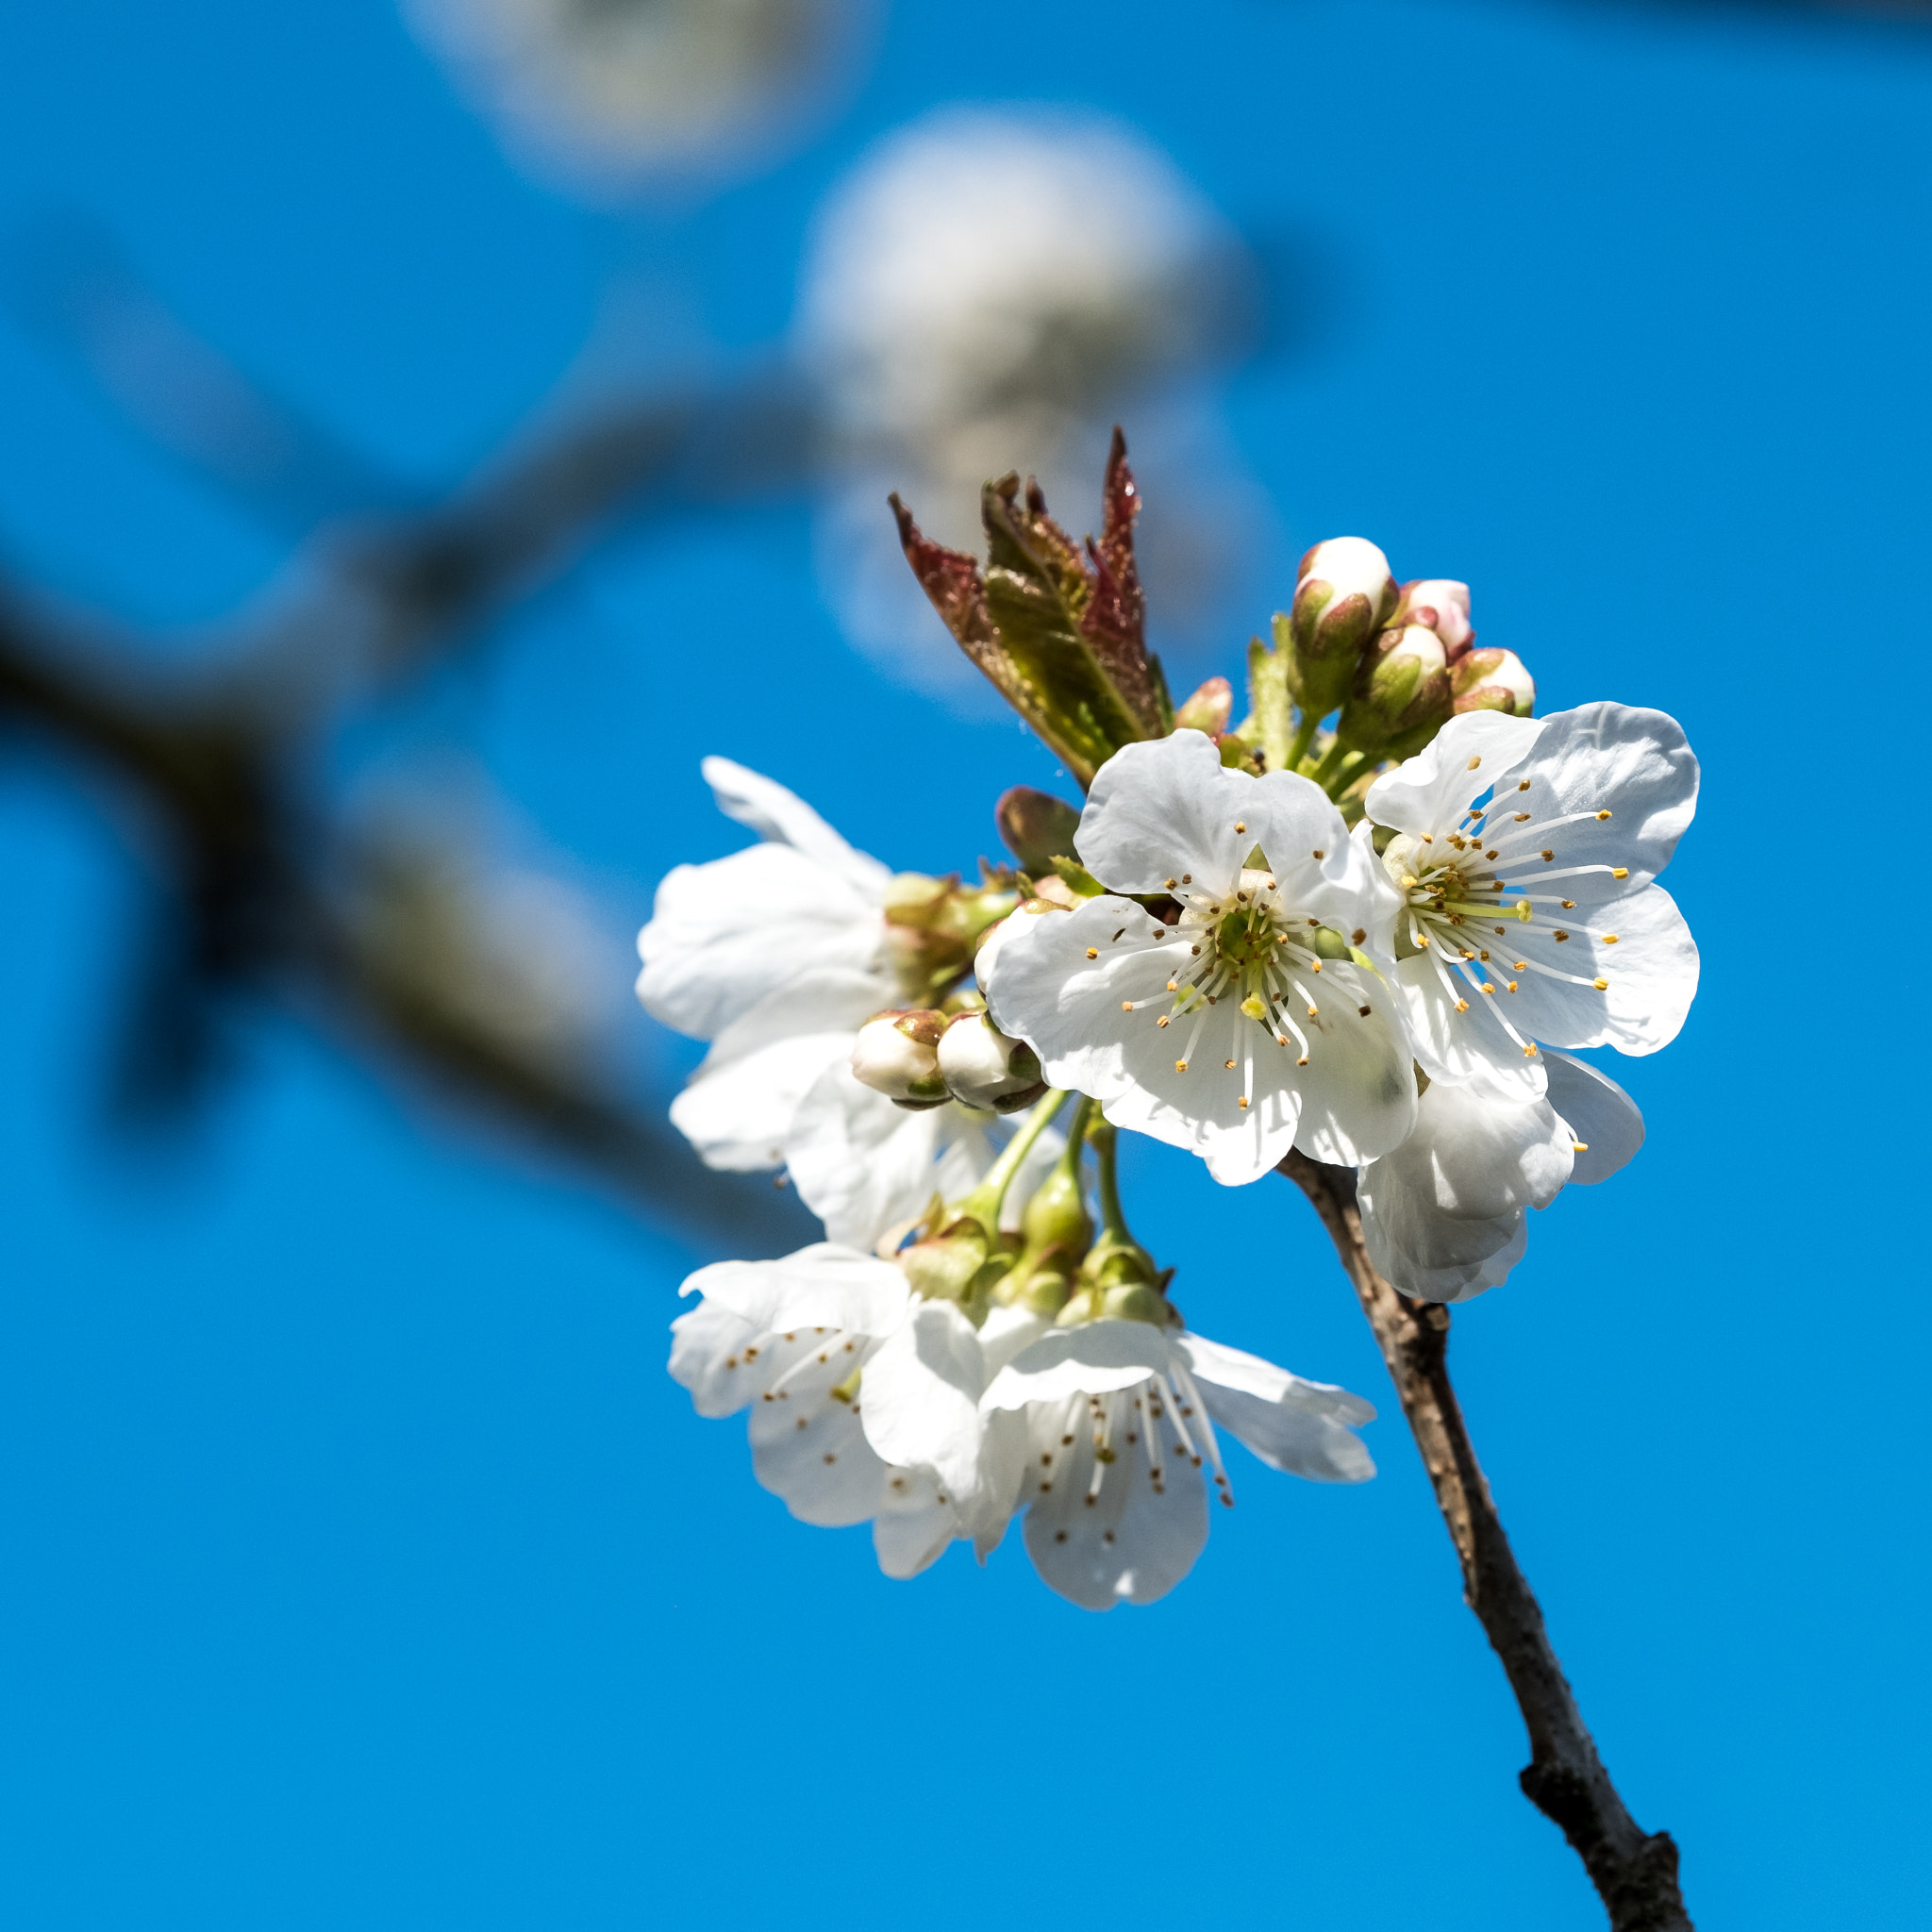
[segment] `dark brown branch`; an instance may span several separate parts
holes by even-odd
[[[589,1172],[660,1222],[729,1241],[738,1253],[774,1252],[802,1239],[805,1216],[766,1183],[706,1170],[679,1137],[660,1124],[662,1105],[638,1106],[606,1089],[591,1074],[493,1031],[422,974],[405,973],[343,918],[322,874],[346,849],[291,799],[291,750],[271,720],[219,683],[194,694],[158,687],[125,665],[81,664],[72,643],[17,606],[0,605],[0,724],[31,731],[72,757],[159,833],[158,870],[173,898],[182,958],[166,962],[163,998],[147,1000],[135,1016],[167,1086],[191,1084],[209,1005],[238,994],[259,996],[325,1025],[354,1046],[374,1047],[412,1079],[479,1109],[531,1146]]]
[[[1605,1904],[1613,1932],[1692,1932],[1677,1881],[1678,1852],[1668,1833],[1646,1834],[1635,1822],[1610,1781],[1550,1643],[1539,1604],[1514,1557],[1468,1434],[1446,1364],[1449,1309],[1401,1296],[1370,1262],[1361,1233],[1352,1169],[1318,1163],[1291,1151],[1280,1168],[1307,1194],[1327,1230],[1374,1333],[1430,1478],[1461,1565],[1467,1600],[1501,1659],[1527,1729],[1532,1761],[1519,1778],[1525,1795],[1563,1830]]]

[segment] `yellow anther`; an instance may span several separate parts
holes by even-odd
[[[1096,948],[1090,947],[1086,949],[1086,957],[1090,959],[1093,959],[1097,958],[1098,955]]]
[[[1534,1058],[1538,1052],[1535,1042],[1524,1045],[1523,1052],[1525,1058]]]
[[[1134,1003],[1130,1001],[1122,1001],[1121,1006],[1123,1011],[1131,1012],[1134,1008]]]
[[[1248,1110],[1250,1104],[1249,1099],[1245,1096],[1239,1097],[1238,1106],[1242,1110]],[[1232,1065],[1232,1061],[1228,1064]]]
[[[1519,973],[1528,970],[1528,962],[1520,960],[1513,962],[1512,970]]]
[[[1589,1151],[1588,1143],[1573,1141],[1573,1152],[1578,1154]]]
[[[1466,769],[1470,771],[1474,771],[1479,767],[1481,760],[1479,755],[1471,758],[1468,762]]]
[[[1596,816],[1599,821],[1607,821],[1611,818],[1612,812],[1608,809],[1602,809],[1597,812]]]
[[[1160,1015],[1157,1020],[1157,1028],[1166,1028],[1171,1023],[1171,1015]]]
[[[1186,1059],[1177,1059],[1174,1064],[1175,1072],[1183,1074],[1188,1070],[1188,1063]]]
[[[1285,1046],[1289,1043],[1287,1036],[1277,1033],[1275,1037],[1278,1044]]]
[[[1565,899],[1560,902],[1561,907],[1565,909],[1574,909],[1576,902],[1572,901]]]
[[[1310,969],[1315,974],[1319,974],[1322,970],[1322,961],[1318,958],[1310,961]]]
[[[1176,992],[1178,990],[1178,984],[1177,980],[1171,978],[1166,984],[1165,990],[1170,992]]]
[[[1481,983],[1481,991],[1486,994],[1492,994],[1495,990],[1493,983],[1486,980]]]
[[[1518,812],[1513,815],[1514,821],[1518,823],[1523,823],[1526,822],[1530,819],[1531,814],[1524,812]]]
[[[1465,1000],[1459,998],[1457,1002],[1457,1010],[1459,1012],[1467,1012],[1469,1009],[1469,1003]]]
[[[1312,849],[1312,857],[1319,861],[1324,859],[1325,854],[1323,849]]]
[[[1297,1059],[1296,1066],[1305,1066],[1308,1064],[1308,1056],[1303,1055]]]
[[[1511,980],[1507,983],[1507,991],[1513,994],[1518,989],[1518,981]]]
[[[1247,829],[1245,822],[1237,822],[1234,828],[1239,833],[1243,833]]]
[[[1236,1064],[1235,1060],[1231,1058],[1224,1062],[1224,1066],[1226,1070],[1233,1070]]]
[[[1619,936],[1615,934],[1606,934],[1601,936],[1601,942],[1607,945],[1619,943]]]
[[[1629,875],[1627,868],[1612,868],[1612,877],[1619,879],[1625,879]]]
[[[1594,989],[1600,991],[1607,990],[1607,981],[1603,977],[1594,978],[1591,983]]]
[[[1555,857],[1554,850],[1550,848],[1543,848],[1540,855],[1545,862],[1552,862]]]
[[[1175,888],[1178,882],[1174,877],[1170,876],[1165,882],[1166,887],[1170,890]]]
[[[1402,881],[1403,889],[1407,890],[1413,890],[1419,887],[1419,880],[1412,875],[1405,875]]]
[[[1318,1009],[1313,1004],[1307,1007],[1307,1012],[1308,1017],[1313,1018],[1318,1016]]]
[[[1520,781],[1517,788],[1519,791],[1527,791],[1530,787],[1531,781],[1527,779]]]

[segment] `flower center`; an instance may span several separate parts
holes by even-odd
[[[1230,1002],[1234,1050],[1224,1065],[1244,1068],[1241,1109],[1251,1105],[1256,1048],[1290,1049],[1298,1066],[1308,1064],[1310,1041],[1298,1015],[1317,1021],[1322,1009],[1313,989],[1326,960],[1348,960],[1352,940],[1286,904],[1274,874],[1252,867],[1241,871],[1231,892],[1220,896],[1193,887],[1189,874],[1167,883],[1183,908],[1172,943],[1158,950],[1175,960],[1161,993],[1122,1004],[1124,1011],[1166,1005],[1155,1023],[1162,1029],[1180,1022],[1188,1028],[1174,1070],[1186,1074],[1212,1009]],[[1370,1012],[1346,992],[1341,997],[1364,1018]]]
[[[1538,1050],[1511,1023],[1497,999],[1518,992],[1522,975],[1536,973],[1605,991],[1608,982],[1520,955],[1530,933],[1562,945],[1581,927],[1563,917],[1577,910],[1577,901],[1558,893],[1524,891],[1523,879],[1544,885],[1593,873],[1626,879],[1627,868],[1602,863],[1562,865],[1555,836],[1562,827],[1611,818],[1607,808],[1542,818],[1531,808],[1532,780],[1526,780],[1465,813],[1457,828],[1395,836],[1383,853],[1383,865],[1407,902],[1396,922],[1395,953],[1401,958],[1426,956],[1458,1012],[1470,1011],[1472,993],[1488,1003],[1510,1039],[1531,1058]],[[1591,933],[1597,943],[1617,944],[1614,933]]]

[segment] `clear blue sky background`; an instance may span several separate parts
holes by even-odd
[[[425,484],[453,478],[541,397],[580,346],[611,268],[674,245],[719,339],[749,343],[783,328],[811,206],[869,139],[941,99],[1077,98],[1136,123],[1278,259],[1307,324],[1230,382],[1227,421],[1278,522],[1255,624],[1315,537],[1364,531],[1407,574],[1471,578],[1484,637],[1529,658],[1550,708],[1605,695],[1674,711],[1706,761],[1705,807],[1669,879],[1704,945],[1704,993],[1671,1052],[1619,1067],[1651,1126],[1635,1167],[1542,1215],[1514,1282],[1455,1318],[1455,1363],[1491,1480],[1607,1759],[1641,1820],[1674,1830],[1705,1932],[1924,1923],[1924,1164],[1907,1129],[1923,1099],[1917,900],[1900,779],[1926,703],[1918,637],[1932,421],[1932,31],[1820,15],[1528,0],[1053,0],[1031,13],[899,0],[870,83],[819,145],[662,231],[593,212],[519,178],[379,0],[73,0],[0,13],[0,213],[75,205],[104,217],[187,318],[354,444]],[[428,1124],[310,1037],[266,1023],[214,1119],[172,1164],[130,1170],[90,1124],[137,877],[108,824],[17,759],[0,771],[6,881],[0,996],[0,1918],[22,1928],[951,1927],[1127,1922],[1580,1932],[1602,1922],[1570,1852],[1514,1789],[1525,1746],[1365,1329],[1301,1201],[1279,1183],[1223,1193],[1176,1156],[1136,1154],[1137,1216],[1199,1326],[1380,1400],[1374,1485],[1322,1491],[1234,1457],[1238,1495],[1194,1574],[1160,1607],[1092,1618],[1049,1595],[1014,1542],[979,1573],[961,1548],[911,1586],[879,1578],[864,1533],[805,1529],[754,1486],[738,1425],[698,1424],[661,1368],[685,1250],[594,1198]],[[856,841],[902,866],[970,863],[997,788],[1049,774],[1010,721],[949,718],[878,681],[841,642],[813,589],[806,506],[791,502],[618,541],[403,722],[425,740],[468,735],[530,819],[638,920],[669,864],[730,849],[694,767],[724,749],[806,790]],[[274,540],[120,426],[10,325],[0,325],[0,541],[17,567],[83,602],[183,633],[262,588],[285,559]]]

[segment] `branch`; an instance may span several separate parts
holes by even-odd
[[[1466,1597],[1504,1666],[1528,1732],[1532,1762],[1519,1776],[1524,1794],[1559,1827],[1581,1858],[1609,1915],[1612,1932],[1693,1932],[1677,1883],[1678,1852],[1668,1833],[1645,1834],[1633,1819],[1610,1781],[1548,1639],[1540,1607],[1513,1555],[1478,1462],[1446,1368],[1449,1308],[1403,1297],[1373,1267],[1363,1243],[1352,1169],[1315,1162],[1292,1151],[1279,1168],[1304,1191],[1323,1221],[1370,1322],[1426,1468],[1462,1567]]]
[[[48,738],[162,830],[161,866],[181,943],[164,945],[157,983],[135,1014],[145,1077],[136,1099],[176,1103],[207,1067],[210,1007],[239,994],[259,994],[308,1018],[319,1010],[340,1037],[382,1054],[415,1078],[482,1109],[526,1142],[585,1169],[663,1224],[728,1238],[738,1253],[796,1245],[804,1218],[789,1198],[756,1181],[706,1170],[679,1137],[659,1124],[660,1106],[638,1107],[561,1060],[491,1029],[419,971],[411,974],[341,916],[322,873],[339,841],[289,797],[287,773],[295,758],[274,722],[219,684],[196,696],[164,690],[126,667],[79,666],[48,627],[0,597],[0,721]]]

